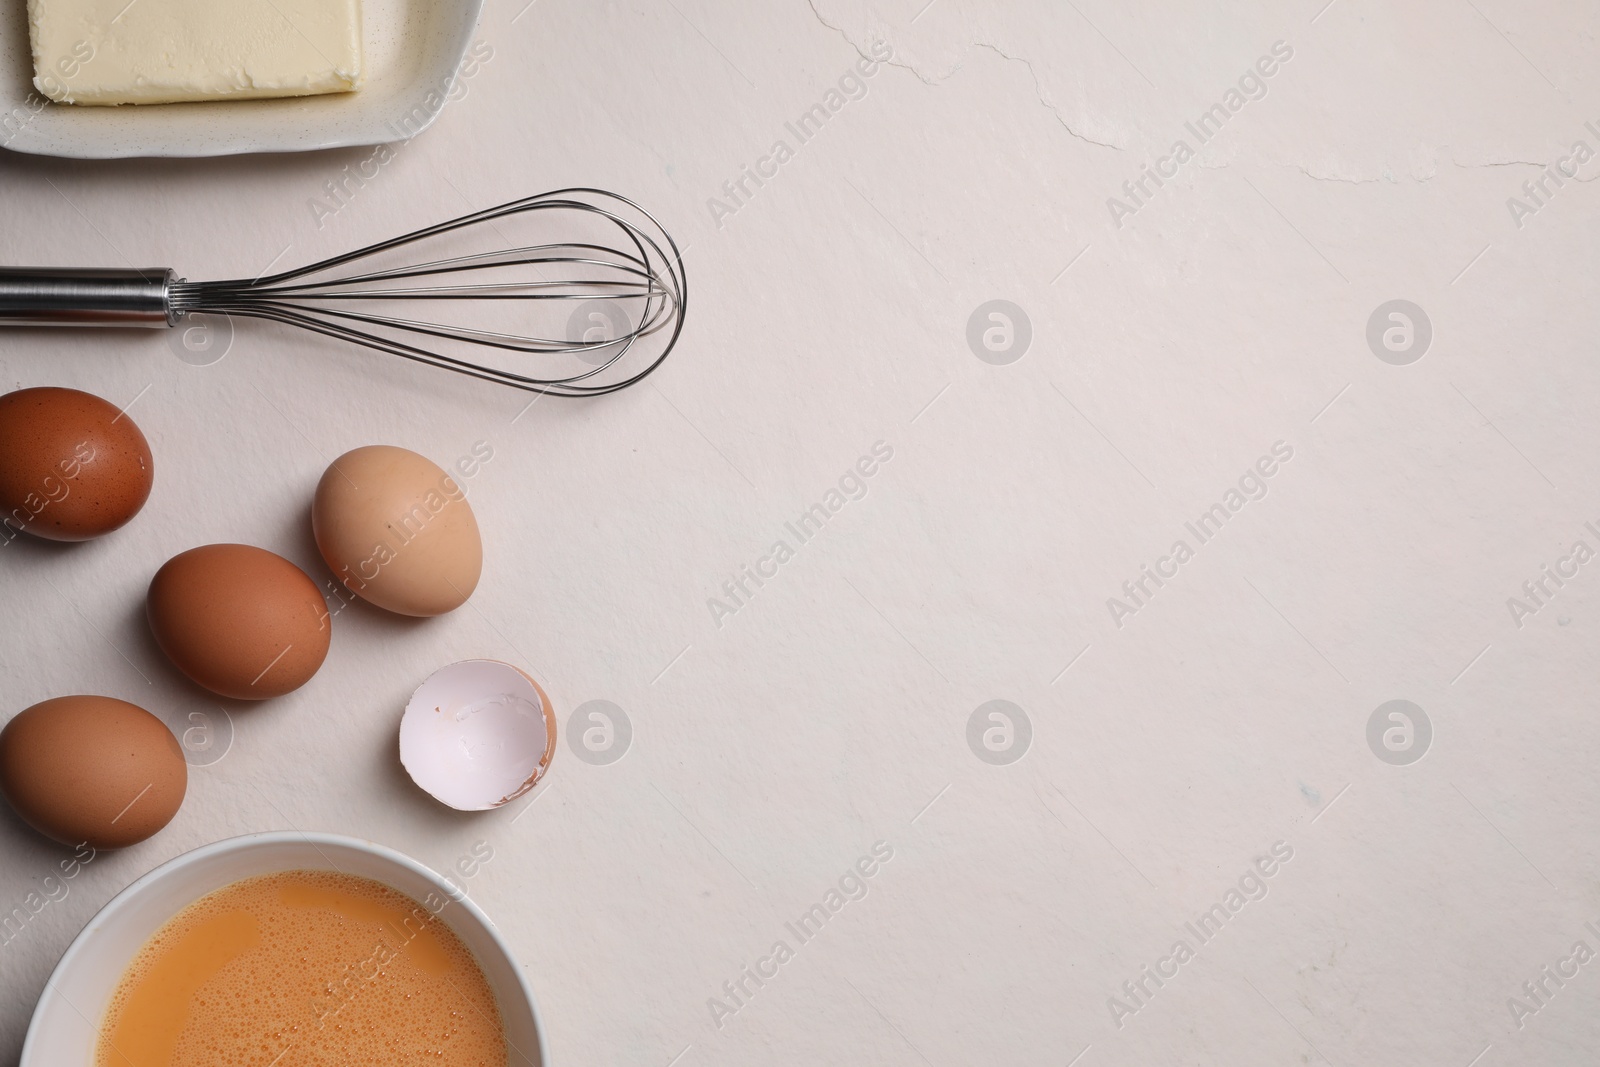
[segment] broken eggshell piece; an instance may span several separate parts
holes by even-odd
[[[531,677],[510,664],[492,660],[466,660],[437,670],[415,691],[403,714],[399,738],[401,762],[416,784],[443,803],[459,810],[475,811],[496,808],[530,791],[547,770],[556,746],[556,720],[548,697]]]

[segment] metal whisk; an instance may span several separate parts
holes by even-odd
[[[0,325],[174,327],[193,314],[221,314],[273,320],[448,370],[534,392],[576,397],[603,395],[635,383],[653,371],[669,354],[681,333],[687,298],[686,274],[676,243],[653,217],[625,197],[597,189],[576,188],[544,193],[449,221],[304,267],[258,278],[189,283],[171,270],[0,268]]]

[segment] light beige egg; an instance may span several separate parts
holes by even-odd
[[[314,536],[322,555],[335,576],[355,594],[383,609],[410,616],[436,616],[463,605],[476,587],[482,570],[482,543],[476,519],[460,485],[441,468],[420,454],[394,446],[378,445],[355,449],[336,459],[323,476],[316,491],[312,515]]]

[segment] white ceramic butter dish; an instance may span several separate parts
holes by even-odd
[[[297,151],[389,143],[409,139],[436,120],[458,78],[470,76],[472,42],[483,0],[362,0],[365,83],[357,92],[263,100],[225,100],[154,105],[84,106],[52,103],[36,90],[25,2],[0,3],[0,146],[17,152],[78,158],[153,156],[183,157]]]

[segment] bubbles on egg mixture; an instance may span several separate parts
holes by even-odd
[[[507,1054],[495,998],[474,957],[444,921],[422,904],[381,883],[333,872],[292,871],[242,880],[200,899],[161,929],[139,953],[121,981],[108,1009],[95,1067],[350,1067],[373,1064],[442,1067],[506,1067]],[[184,954],[186,936],[243,913],[255,919],[260,943],[220,966],[168,1020],[148,1018],[149,1012],[129,1013],[130,997],[157,974],[162,962]],[[169,1058],[145,1060],[118,1052],[142,1045],[163,1022],[179,1024]]]

